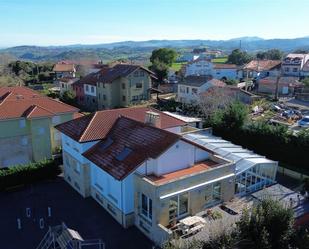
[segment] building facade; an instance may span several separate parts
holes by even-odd
[[[18,164],[23,164],[34,161],[38,161],[51,158],[53,153],[61,144],[61,136],[58,130],[54,129],[54,126],[67,121],[73,119],[74,114],[78,112],[78,109],[60,102],[40,95],[34,91],[24,87],[5,87],[0,89],[0,167],[6,167]]]
[[[137,65],[119,64],[111,68],[105,68],[95,73],[91,73],[75,83],[74,82],[73,89],[75,90],[78,102],[91,110],[96,110],[109,109],[117,107],[123,107],[136,104],[150,99],[150,91],[152,84],[152,79],[155,79],[154,73],[143,67]]]
[[[182,121],[154,109],[124,108],[125,109],[101,111],[57,126],[62,135],[64,166],[64,175],[67,182],[84,197],[91,196],[125,228],[135,225],[148,237],[159,245],[170,237],[172,233],[170,228],[183,218],[200,212],[219,203],[230,200],[234,197],[235,193],[241,195],[255,189],[260,189],[274,181],[276,170],[276,164],[239,147],[235,145],[236,150],[224,153],[227,157],[210,148],[217,148],[207,144],[206,138],[210,143],[217,139],[205,131],[199,134],[195,131],[182,133],[186,124]],[[262,173],[259,180],[252,182],[252,174]],[[245,184],[249,178],[248,170],[252,170],[250,186]],[[261,163],[258,172],[251,169]],[[244,174],[246,178],[240,178],[236,182],[236,176]],[[219,147],[227,144],[218,142]],[[233,148],[232,143],[227,149]]]
[[[290,54],[289,54],[283,59],[282,64],[282,72],[284,76],[289,76],[300,77],[307,73],[306,69],[309,58],[309,54],[296,54],[292,53]],[[305,65],[305,70],[303,70],[304,68]]]

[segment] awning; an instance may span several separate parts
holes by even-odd
[[[212,180],[201,183],[184,189],[174,192],[161,196],[160,195],[160,200],[168,198],[174,196],[190,191],[200,188],[213,183],[216,182],[229,178],[235,176],[235,174],[230,174],[222,177],[216,178]]]

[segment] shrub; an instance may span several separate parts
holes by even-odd
[[[43,161],[32,163],[25,165],[19,165],[11,167],[7,169],[0,169],[0,191],[19,185],[30,184],[41,180],[54,178],[61,173],[61,170],[58,163],[53,160],[43,160]]]

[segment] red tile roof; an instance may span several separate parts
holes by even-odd
[[[245,71],[246,70],[251,70],[259,72],[262,71],[271,70],[273,69],[281,66],[281,61],[279,60],[253,60],[244,66]]]
[[[213,66],[214,69],[236,69],[238,68],[237,65],[233,64],[228,64],[214,63]]]
[[[37,92],[25,87],[2,87],[0,90],[0,120],[3,119],[18,118],[23,117],[27,118],[51,116],[60,114],[65,113],[73,113],[78,112],[78,109],[59,101],[49,98],[45,96],[41,95]]]
[[[153,78],[155,74],[151,71],[139,65],[125,64],[118,64],[110,68],[109,67],[103,68],[99,71],[97,72],[91,73],[87,75],[78,81],[73,84],[77,85],[84,84],[96,85],[97,82],[106,83],[112,83],[112,82],[120,77],[125,77],[132,73],[133,72],[138,69],[141,69],[147,72],[148,72]]]
[[[108,110],[98,111],[92,114],[73,120],[66,122],[55,127],[62,132],[76,141],[81,142],[85,142],[97,140],[104,139],[107,134],[110,130],[119,116],[124,116],[135,120],[141,122],[145,122],[145,116],[147,111],[153,111],[160,114],[161,124],[161,129],[165,129],[178,126],[184,126],[186,123],[180,120],[170,116],[158,110],[152,108],[142,107],[134,107],[130,108],[125,108]]]
[[[75,68],[74,64],[58,63],[60,64],[55,64],[53,68],[53,71],[56,72],[72,72],[76,71]]]
[[[146,160],[150,158],[156,158],[181,138],[180,136],[170,132],[151,126],[145,124],[126,117],[119,117],[113,125],[106,136],[106,138],[95,145],[82,155],[118,180],[122,180],[132,172]]]
[[[183,169],[169,173],[164,174],[160,176],[157,176],[153,174],[151,175],[146,176],[147,178],[156,184],[163,184],[167,183],[171,181],[178,180],[187,176],[188,176],[204,172],[209,170],[210,169],[220,166],[220,164],[209,159],[197,163],[194,165],[188,168]]]

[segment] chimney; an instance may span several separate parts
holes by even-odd
[[[161,123],[160,114],[152,111],[147,111],[145,117],[145,123],[152,126],[159,128],[161,128]]]

